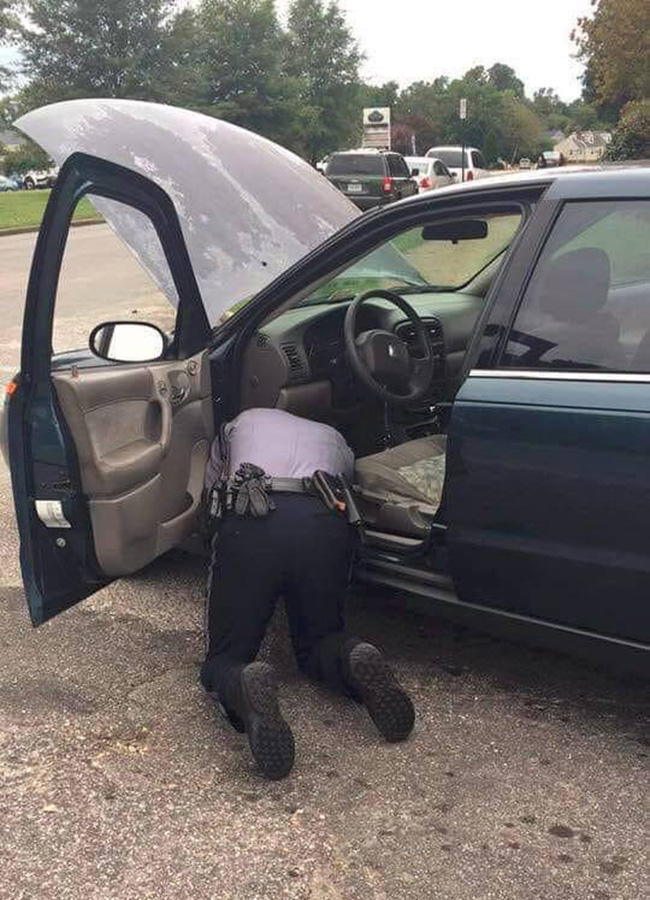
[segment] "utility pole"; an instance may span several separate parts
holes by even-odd
[[[461,180],[464,184],[465,178],[465,121],[467,117],[467,98],[461,98],[459,108],[459,117],[461,121],[462,149],[462,159]]]

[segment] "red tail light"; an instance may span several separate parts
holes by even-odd
[[[429,178],[428,177],[424,177],[419,181],[420,188],[425,190],[431,188],[431,182]]]
[[[473,171],[469,170],[466,174],[466,181],[473,181],[474,177]]]
[[[387,194],[392,193],[393,189],[393,183],[392,178],[387,176],[384,180],[382,186],[382,191]]]

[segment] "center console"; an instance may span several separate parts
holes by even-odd
[[[423,317],[422,321],[430,335],[433,354],[433,370],[430,389],[425,398],[408,407],[396,407],[391,410],[391,425],[393,432],[400,431],[403,441],[438,433],[441,429],[440,412],[439,406],[445,401],[445,375],[446,367],[444,335],[442,325],[439,320],[433,317]],[[395,332],[409,347],[411,354],[417,358],[422,358],[423,352],[417,345],[416,329],[412,322],[408,321],[396,325]]]

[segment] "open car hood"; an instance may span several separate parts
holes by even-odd
[[[209,320],[214,325],[228,308],[251,297],[292,264],[360,214],[359,210],[310,165],[282,147],[251,132],[212,117],[174,107],[138,101],[89,99],[58,103],[30,112],[14,124],[43,148],[60,165],[72,152],[84,152],[135,170],[160,185],[174,202]],[[90,198],[116,232],[133,251],[175,305],[177,301],[161,250],[146,229],[135,228],[133,215],[113,201]]]

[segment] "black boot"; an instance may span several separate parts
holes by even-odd
[[[282,716],[278,701],[278,691],[274,673],[270,665],[260,662],[253,662],[243,669],[240,676],[241,694],[241,713],[252,754],[261,772],[269,779],[276,780],[286,777],[293,767],[295,756],[294,738],[290,727]]]
[[[343,674],[351,693],[365,705],[371,718],[381,734],[388,742],[397,742],[405,740],[413,730],[415,719],[415,711],[411,700],[398,682],[380,651],[370,643],[356,642],[344,645],[341,649]]]
[[[245,666],[232,669],[224,679],[216,693],[207,673],[202,672],[202,680],[211,695],[218,703],[233,726],[239,731],[247,734],[251,752],[262,774],[273,781],[287,776],[293,767],[295,755],[294,739],[290,727],[282,716],[278,701],[278,691],[274,671],[270,665],[260,662],[254,662]]]

